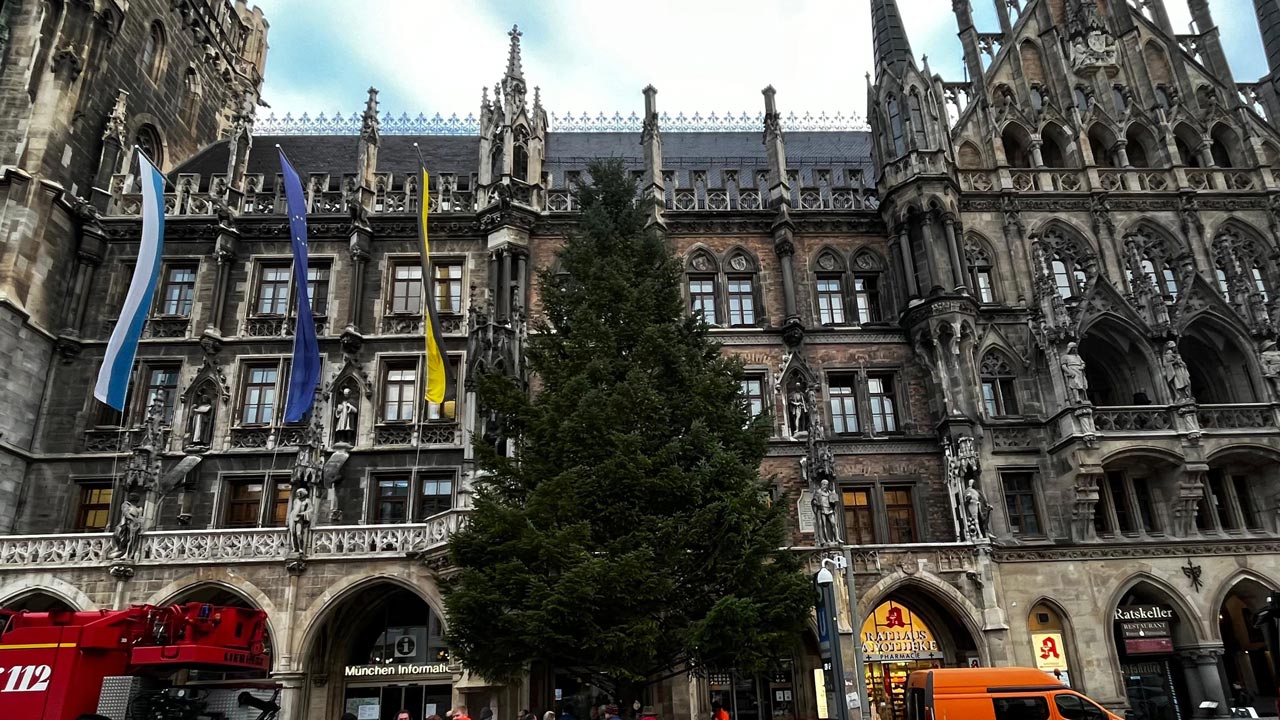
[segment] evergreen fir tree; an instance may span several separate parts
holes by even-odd
[[[741,364],[723,356],[700,318],[691,317],[683,304],[681,266],[660,235],[646,228],[646,211],[619,161],[592,163],[589,182],[576,189],[581,211],[579,230],[560,250],[560,273],[540,272],[541,318],[535,322],[526,353],[535,391],[529,393],[508,377],[488,376],[477,379],[481,406],[496,409],[519,446],[517,459],[507,459],[478,444],[477,459],[488,475],[479,481],[469,527],[451,538],[450,551],[457,573],[445,587],[449,642],[465,667],[495,681],[516,677],[535,661],[604,683],[626,707],[644,685],[695,667],[759,671],[790,652],[804,629],[815,592],[793,554],[778,550],[786,544],[785,514],[771,505],[758,469],[765,453],[769,421],[752,417],[740,390]]]

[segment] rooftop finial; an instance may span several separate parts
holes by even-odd
[[[507,69],[506,72],[507,76],[523,79],[521,60],[520,39],[522,35],[518,28],[518,25],[513,25],[512,29],[508,34],[510,38],[510,45]]]
[[[373,87],[369,87],[366,105],[362,118],[362,125],[361,136],[367,141],[377,144],[380,128],[380,124],[378,116],[378,90]]]

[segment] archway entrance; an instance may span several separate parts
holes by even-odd
[[[318,630],[308,654],[313,679],[324,678],[331,689],[326,703],[323,692],[313,694],[310,711],[317,717],[336,717],[347,711],[359,718],[394,720],[402,710],[414,718],[447,713],[452,701],[452,678],[442,619],[418,593],[394,583],[378,582],[366,586],[348,596],[334,607]]]
[[[881,603],[863,623],[858,638],[862,645],[867,695],[882,720],[902,720],[906,717],[905,686],[908,674],[913,671],[933,668],[978,666],[979,656],[975,642],[962,622],[927,594],[919,592],[895,593]]]
[[[1196,646],[1191,620],[1183,618],[1176,606],[1166,594],[1148,583],[1140,582],[1124,594],[1113,613],[1115,647],[1118,655],[1123,686],[1132,713],[1131,720],[1181,720],[1195,716],[1198,703],[1188,684],[1188,676],[1199,682],[1195,667],[1178,656],[1177,649]],[[1203,689],[1197,687],[1195,696],[1203,696]]]
[[[75,609],[63,599],[53,594],[38,590],[34,590],[19,595],[4,602],[2,606],[4,610],[37,612],[74,611]]]
[[[1270,710],[1276,706],[1277,679],[1272,672],[1272,666],[1261,630],[1254,625],[1255,614],[1267,604],[1270,593],[1262,584],[1246,578],[1237,583],[1226,596],[1219,611],[1219,627],[1224,646],[1223,664],[1231,693],[1230,699],[1233,707],[1253,707]]]

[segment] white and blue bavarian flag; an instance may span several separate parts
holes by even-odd
[[[148,317],[160,270],[163,242],[164,210],[163,196],[165,177],[139,149],[136,153],[139,160],[142,197],[142,230],[138,257],[125,301],[108,343],[93,394],[98,400],[119,411],[124,410],[131,373],[140,337]]]

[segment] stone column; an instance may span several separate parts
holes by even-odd
[[[365,267],[371,256],[372,229],[366,225],[358,224],[352,227],[349,243],[349,252],[352,265],[351,277],[348,286],[348,328],[360,333],[363,323],[363,292]]]
[[[1038,139],[1032,139],[1030,142],[1030,149],[1032,164],[1033,168],[1043,168],[1044,166],[1042,151],[1042,141]]]
[[[1127,141],[1122,139],[1117,141],[1114,147],[1116,155],[1115,159],[1117,166],[1125,168],[1132,168],[1130,159],[1127,153]]]
[[[797,301],[795,289],[794,250],[793,232],[788,218],[780,218],[775,223],[773,229],[774,250],[781,264],[784,301],[784,318],[798,317]]]
[[[1178,649],[1178,656],[1182,659],[1187,682],[1195,705],[1186,714],[1201,717],[1230,718],[1230,705],[1222,680],[1222,675],[1219,668],[1219,661],[1224,653],[1223,645],[1202,645],[1194,647]],[[1217,703],[1217,708],[1212,711],[1200,712],[1198,706],[1203,701]]]
[[[920,221],[922,238],[926,251],[926,257],[929,268],[929,279],[931,284],[930,288],[919,288],[922,295],[927,295],[936,287],[943,287],[945,283],[942,271],[943,262],[939,256],[933,223],[934,213],[930,212],[920,215]]]
[[[501,264],[498,281],[497,314],[497,320],[501,323],[508,321],[510,317],[511,306],[512,260],[510,249],[503,249],[501,253]]]
[[[280,707],[278,716],[279,720],[307,720],[304,686],[306,674],[302,672],[290,672],[272,673],[271,678],[279,683],[280,687],[279,703]]]
[[[528,283],[527,272],[527,255],[522,252],[516,255],[516,269],[512,284],[515,289],[513,296],[518,299],[518,307],[527,314],[528,293],[527,288]],[[516,309],[514,306],[511,311],[514,313]]]
[[[955,228],[955,216],[949,213],[943,215],[944,232],[946,239],[949,256],[952,267],[952,274],[954,281],[954,289],[959,292],[964,293],[966,289],[963,263],[959,248],[958,239]]]
[[[206,329],[218,336],[222,336],[222,325],[229,288],[230,273],[236,256],[235,250],[239,239],[239,233],[231,228],[220,226],[215,246],[216,272],[212,304],[206,322]]]
[[[897,231],[897,242],[901,256],[903,268],[905,284],[908,294],[908,298],[919,298],[920,294],[914,266],[914,259],[911,251],[908,226],[906,222],[899,224]]]
[[[74,334],[80,335],[89,297],[89,292],[96,269],[105,257],[105,237],[101,226],[94,222],[85,222],[81,228],[79,246],[77,250],[77,265],[71,300],[65,310],[68,314],[64,321],[64,326]]]

